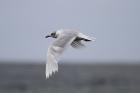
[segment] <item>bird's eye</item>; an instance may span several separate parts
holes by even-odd
[[[54,33],[51,33],[51,35],[53,38],[57,38],[56,32],[52,32]]]

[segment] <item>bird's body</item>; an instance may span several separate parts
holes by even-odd
[[[48,37],[52,37],[57,39],[49,46],[47,54],[46,72],[46,78],[50,78],[48,77],[51,76],[54,71],[54,74],[57,70],[58,72],[58,64],[57,64],[59,60],[60,55],[62,54],[67,47],[71,45],[74,48],[79,48],[84,46],[85,45],[80,42],[83,41],[94,41],[95,39],[94,37],[93,39],[81,33],[74,30],[66,29],[62,29],[51,33],[51,35],[46,36],[46,38]]]

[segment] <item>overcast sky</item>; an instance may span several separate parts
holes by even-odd
[[[62,28],[68,28],[77,29],[86,34],[90,36],[93,36],[97,38],[96,42],[88,43],[86,48],[84,49],[77,50],[70,48],[65,52],[61,60],[65,60],[69,61],[71,60],[76,61],[74,60],[82,61],[86,60],[95,62],[96,61],[114,61],[118,60],[123,61],[140,61],[140,0],[0,0],[0,60],[18,60],[29,61],[27,60],[45,61],[46,57],[47,48],[50,43],[54,40],[52,39],[44,39],[45,35],[50,32]]]

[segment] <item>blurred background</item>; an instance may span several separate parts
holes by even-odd
[[[140,37],[140,1],[136,0],[0,0],[0,93],[61,93],[65,92],[70,93],[103,93],[101,92],[110,93],[140,93],[140,42],[139,44]],[[78,50],[76,50],[70,47],[63,55],[59,63],[59,72],[54,75],[49,79],[45,80],[45,70],[46,56],[48,45],[50,45],[54,39],[51,38],[47,39],[44,37],[48,34],[53,31],[61,28],[68,29],[76,29],[85,34],[96,38],[96,42],[88,43],[86,48]]]

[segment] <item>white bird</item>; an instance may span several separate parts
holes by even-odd
[[[67,46],[71,46],[70,45],[74,48],[79,48],[84,46],[81,41],[95,41],[95,38],[92,38],[81,33],[75,30],[69,29],[61,29],[56,31],[55,31],[51,33],[52,34],[46,36],[46,38],[50,37],[55,38],[55,41],[49,46],[47,54],[46,72],[46,78],[50,78],[48,77],[50,76],[57,71],[58,71],[58,63],[60,55],[62,54],[67,47]]]

